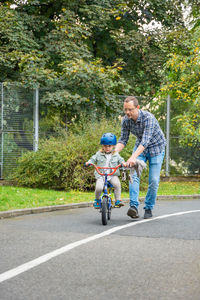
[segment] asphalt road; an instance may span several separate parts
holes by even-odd
[[[77,209],[30,215],[0,220],[0,300],[25,300],[40,299],[56,300],[60,299],[67,300],[76,300],[139,299],[144,300],[148,299],[157,300],[200,300],[200,200],[184,200],[182,201],[159,201],[156,206],[153,219],[146,222],[143,218],[142,204],[140,208],[141,218],[136,221],[129,218],[126,214],[128,206],[113,210],[111,220],[107,226],[102,226],[99,213],[92,208]],[[10,270],[8,278],[4,275]],[[53,252],[54,257],[50,258]],[[16,270],[20,271],[17,275]]]

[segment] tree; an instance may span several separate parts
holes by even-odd
[[[15,0],[6,2],[0,8],[0,67],[2,71],[0,80],[17,81],[28,87],[49,87],[49,92],[44,93],[43,102],[48,104],[54,111],[59,109],[71,119],[76,116],[83,110],[87,110],[94,106],[99,111],[111,114],[116,110],[116,95],[122,94],[153,95],[160,86],[163,77],[162,68],[169,50],[161,46],[165,37],[161,34],[152,32],[148,33],[144,31],[142,26],[153,21],[160,22],[165,30],[184,26],[181,5],[182,1],[163,0],[159,2],[155,0],[149,1],[144,0],[132,1],[109,0],[99,1],[82,0],[78,1],[29,0],[25,1]],[[12,4],[16,5],[15,9],[10,8]],[[195,1],[186,1],[191,4]]]
[[[169,93],[173,99],[172,104],[172,108],[171,133],[175,136],[180,136],[179,145],[177,150],[178,158],[188,162],[190,172],[196,170],[200,174],[199,161],[200,133],[200,120],[199,116],[200,106],[200,40],[200,26],[196,26],[185,35],[185,40],[183,37],[183,48],[174,49],[174,52],[170,54],[169,58],[166,64],[166,78],[165,83],[161,89],[160,96],[165,96]]]
[[[196,141],[200,141],[200,124],[199,120],[200,102],[200,82],[199,84],[200,76],[200,37],[200,26],[192,30],[189,38],[183,42],[187,50],[182,53],[172,53],[168,61],[167,60],[166,68],[168,72],[167,80],[166,84],[162,88],[162,92],[169,93],[172,97],[177,99],[176,121],[179,129],[183,137],[182,143],[186,144],[191,145]]]

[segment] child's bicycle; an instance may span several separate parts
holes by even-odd
[[[120,164],[117,166],[112,168],[110,167],[99,167],[94,164],[90,163],[88,166],[92,165],[95,168],[99,175],[104,176],[105,178],[103,190],[103,193],[100,199],[100,207],[99,211],[101,214],[102,223],[103,225],[107,225],[107,220],[110,220],[111,216],[111,210],[114,206],[115,208],[114,202],[111,197],[111,195],[109,192],[109,187],[113,187],[112,186],[108,181],[108,176],[112,176],[117,170],[119,168],[123,166]],[[110,173],[107,173],[107,170],[114,170]],[[103,170],[103,172],[100,172],[100,170]]]

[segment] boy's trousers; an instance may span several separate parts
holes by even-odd
[[[112,176],[109,180],[109,181],[112,185],[114,188],[114,192],[115,200],[121,200],[121,184],[119,179],[118,176]],[[95,199],[100,199],[101,194],[103,190],[104,182],[105,179],[103,177],[96,179],[95,195]]]

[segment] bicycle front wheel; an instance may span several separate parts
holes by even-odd
[[[110,201],[111,200],[107,200],[107,208],[108,206],[107,213],[107,217],[109,221],[111,218],[111,209],[112,207]]]
[[[107,225],[108,209],[108,201],[107,197],[103,197],[101,203],[101,207],[102,223],[103,225]]]

